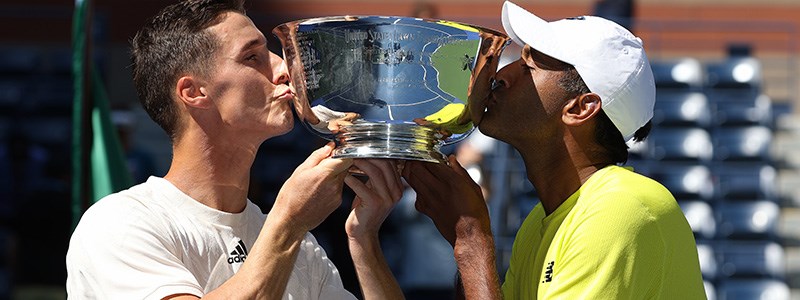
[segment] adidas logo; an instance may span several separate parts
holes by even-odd
[[[240,263],[244,262],[247,257],[248,252],[242,240],[239,240],[239,241],[234,251],[231,252],[230,255],[227,260],[229,264]]]

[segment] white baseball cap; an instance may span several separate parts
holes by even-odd
[[[652,118],[655,99],[655,84],[651,68],[643,47],[643,41],[621,26],[601,17],[585,16],[548,22],[506,0],[502,12],[502,21],[505,30],[514,42],[521,46],[528,45],[540,52],[574,66],[591,92],[598,94],[602,101],[602,108],[621,133],[626,141],[630,140],[636,131],[643,126]]]

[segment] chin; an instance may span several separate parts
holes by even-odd
[[[293,129],[294,125],[294,119],[291,114],[290,114],[280,126],[277,135],[281,135],[285,134],[289,132]]]
[[[490,137],[500,140],[502,140],[501,138],[503,130],[502,126],[496,122],[489,116],[485,113],[478,127],[483,134]]]
[[[293,129],[294,125],[294,119],[290,117],[289,118],[285,118],[279,123],[271,122],[265,123],[266,130],[262,131],[267,133],[265,140],[267,140],[279,136],[283,135],[289,132]]]

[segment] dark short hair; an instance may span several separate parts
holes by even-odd
[[[597,143],[606,150],[610,159],[615,163],[623,163],[627,162],[628,156],[628,147],[623,136],[603,110],[596,115],[597,123],[595,134],[595,139]],[[582,79],[574,66],[568,65],[558,83],[561,88],[562,88],[572,97],[591,92],[588,87]],[[639,142],[644,141],[649,134],[652,124],[649,120],[645,125],[637,130],[634,135],[634,141]]]
[[[243,0],[186,0],[167,6],[145,24],[137,33],[132,41],[131,57],[134,83],[139,99],[148,115],[174,140],[179,132],[178,123],[178,108],[173,99],[174,87],[179,77],[188,73],[203,76],[209,74],[214,52],[219,48],[219,41],[205,29],[219,23],[224,12],[232,11],[244,14]]]

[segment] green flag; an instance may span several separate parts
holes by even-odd
[[[101,80],[91,59],[91,5],[90,0],[76,0],[74,9],[72,38],[73,48],[73,81],[74,82],[72,156],[73,161],[72,192],[73,229],[84,211],[92,204],[104,196],[132,186],[131,177],[126,165],[121,145],[115,127],[111,122],[109,101]]]

